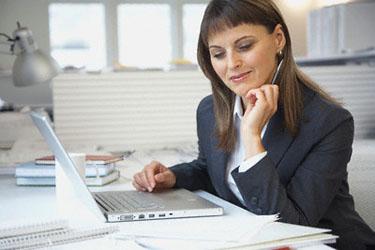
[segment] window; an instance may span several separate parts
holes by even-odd
[[[49,6],[49,22],[50,34],[51,54],[57,61],[61,67],[71,66],[80,67],[86,67],[86,69],[99,69],[106,66],[106,56],[104,6],[103,4],[70,4],[54,3]]]
[[[70,66],[81,67],[91,70],[100,69],[106,67],[113,67],[112,63],[120,63],[126,66],[133,66],[141,68],[168,68],[172,59],[185,58],[193,63],[197,63],[196,54],[198,36],[203,13],[209,0],[118,0],[114,1],[96,0],[77,0],[71,1],[49,0],[49,14],[50,42],[51,54],[62,67]]]
[[[183,44],[183,50],[184,58],[194,63],[197,63],[196,55],[197,45],[200,28],[200,24],[203,17],[204,11],[206,7],[206,4],[183,4],[183,35],[184,39]]]
[[[158,67],[156,68],[166,67],[171,60],[172,56],[171,37],[170,5],[166,4],[121,4],[118,8],[118,23],[119,59],[120,63],[129,66],[135,66],[143,68]]]

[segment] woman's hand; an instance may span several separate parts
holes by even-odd
[[[167,189],[171,188],[175,185],[176,181],[176,177],[174,173],[168,168],[160,163],[161,162],[153,161],[150,164],[146,165],[142,171],[135,174],[133,178],[133,182],[132,183],[135,188],[140,191],[146,191],[151,192],[154,190]]]
[[[277,110],[278,101],[279,95],[279,89],[277,85],[264,84],[259,88],[250,90],[242,101],[247,103],[245,103],[246,109],[241,124],[241,136],[245,146],[245,159],[249,158],[257,154],[265,151],[265,150],[261,142],[261,133],[263,128]]]

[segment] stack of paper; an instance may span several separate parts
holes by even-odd
[[[165,249],[179,249],[175,246],[184,246],[184,249],[197,249],[235,246],[244,240],[253,238],[265,225],[276,220],[277,216],[273,215],[263,216],[256,216],[249,215],[245,216],[234,217],[230,216],[214,217],[191,218],[175,220],[155,221],[145,221],[137,223],[126,224],[126,226],[121,227],[121,232],[116,237],[116,239],[130,240],[134,240],[138,243],[147,247]]]
[[[135,223],[125,223],[119,224],[120,228],[120,232],[113,237],[118,240],[132,241],[143,247],[153,249],[181,249],[182,245],[184,249],[225,249],[232,248],[263,249],[287,246],[294,246],[298,247],[307,246],[325,243],[334,243],[337,237],[333,235],[327,234],[330,230],[288,224],[276,222],[278,215],[270,215],[258,216],[209,194],[202,192],[197,192],[203,197],[223,207],[225,211],[224,216],[216,217],[189,218],[174,220],[142,221]]]

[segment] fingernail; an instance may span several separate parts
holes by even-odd
[[[148,187],[148,191],[151,192],[152,192],[152,188],[150,187]]]

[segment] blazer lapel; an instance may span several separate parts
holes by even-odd
[[[273,117],[271,118],[262,141],[267,151],[269,156],[273,161],[276,166],[279,164],[286,151],[287,151],[294,139],[288,132],[283,123],[284,117],[284,110],[282,106],[280,107]],[[302,88],[304,110],[306,110],[309,105],[312,101],[316,93],[304,86]],[[302,123],[310,122],[304,113]]]
[[[293,137],[289,133],[283,125],[283,110],[281,107],[270,120],[266,129],[265,134],[262,140],[264,146],[267,151],[267,155],[269,156],[276,166],[277,166],[285,153],[293,141]]]

